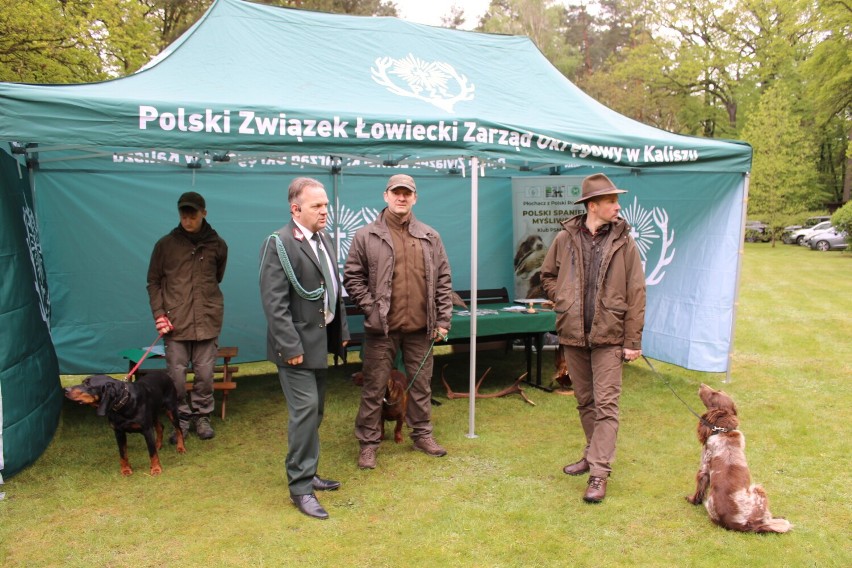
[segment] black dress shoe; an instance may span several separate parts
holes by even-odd
[[[339,481],[323,479],[318,476],[314,476],[312,480],[312,488],[316,491],[330,491],[337,490],[342,485]]]
[[[326,519],[330,516],[321,505],[314,494],[300,495],[291,495],[290,498],[293,503],[299,510],[299,511],[308,516],[319,519]]]

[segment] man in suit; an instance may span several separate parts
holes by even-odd
[[[325,231],[328,212],[328,199],[322,183],[312,178],[295,178],[289,186],[290,223],[268,237],[261,250],[260,277],[261,300],[267,321],[267,358],[277,365],[280,382],[286,398],[289,413],[286,467],[291,500],[303,514],[320,519],[328,518],[328,513],[317,500],[315,491],[339,489],[340,482],[320,478],[317,474],[320,447],[319,428],[323,417],[328,361],[328,353],[341,353],[349,337],[334,249]]]

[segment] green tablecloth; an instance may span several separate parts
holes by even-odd
[[[542,333],[556,331],[556,312],[537,309],[535,314],[523,312],[507,312],[500,309],[509,306],[516,306],[520,304],[479,304],[478,310],[492,310],[498,312],[494,314],[477,315],[477,337],[500,335],[514,335]],[[460,315],[456,309],[453,315],[448,340],[456,340],[470,337],[471,315]]]

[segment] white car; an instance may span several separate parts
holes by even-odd
[[[802,229],[809,229],[821,222],[830,220],[831,216],[815,216],[807,219],[803,225],[791,225],[784,228],[781,237],[782,241],[787,244],[793,244],[795,241],[791,238],[793,232]]]
[[[823,221],[810,228],[803,228],[792,232],[790,236],[790,242],[795,244],[802,245],[805,239],[814,234],[820,232],[827,230],[831,228],[831,221]]]
[[[833,226],[830,226],[825,229],[812,232],[811,234],[807,235],[802,239],[800,244],[806,247],[810,247],[815,240],[825,236],[831,235],[837,232]]]

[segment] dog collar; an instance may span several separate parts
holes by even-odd
[[[724,428],[713,425],[714,426],[710,426],[711,428],[711,436],[717,434],[722,433],[726,433],[737,430],[735,429],[737,428]]]
[[[129,387],[127,382],[123,383],[124,390],[121,399],[112,406],[112,410],[117,411],[124,407],[129,400],[130,396]]]

